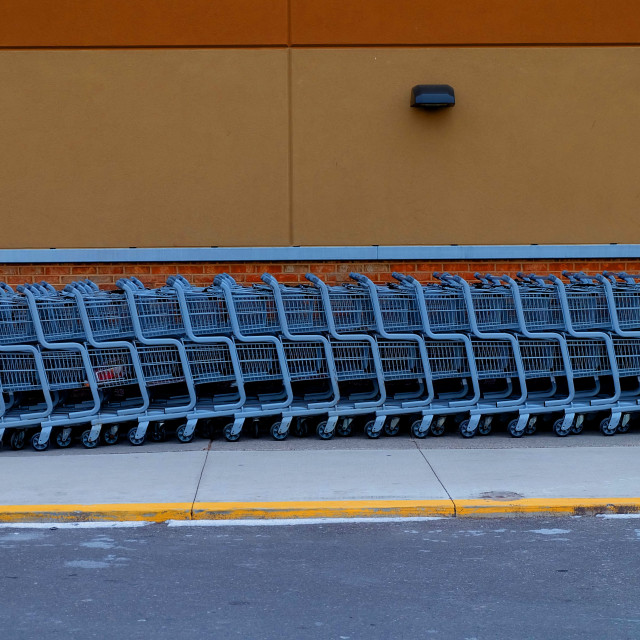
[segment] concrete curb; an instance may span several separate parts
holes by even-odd
[[[221,520],[274,519],[416,517],[495,517],[557,515],[583,515],[640,513],[640,498],[535,498],[531,499],[505,500],[470,499],[464,500],[351,500],[329,501],[150,503],[76,505],[34,505],[0,506],[0,523],[79,522],[139,521],[163,522],[169,520]]]

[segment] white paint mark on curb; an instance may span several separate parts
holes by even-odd
[[[167,520],[167,526],[172,527],[190,527],[188,526],[213,527],[244,526],[288,526],[299,525],[369,523],[405,523],[409,521],[418,522],[422,522],[445,519],[441,517],[404,517],[396,518],[390,517],[370,518],[364,517],[362,518],[316,518],[294,519],[248,519],[226,520]]]

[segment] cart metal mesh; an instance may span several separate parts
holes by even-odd
[[[184,371],[177,346],[167,345],[154,346],[138,344],[137,348],[139,355],[143,372],[144,380],[148,386],[177,383],[184,381]]]
[[[420,313],[414,291],[405,289],[384,287],[377,287],[377,295],[381,313],[383,327],[389,332],[407,332],[420,331],[422,328],[422,322]]]
[[[620,376],[640,376],[640,340],[632,338],[625,338],[614,336],[613,339],[616,362]]]
[[[138,383],[138,378],[135,371],[132,354],[127,348],[116,347],[112,348],[101,348],[87,347],[88,353],[97,385],[100,388],[107,388],[120,387]]]
[[[627,286],[618,286],[613,288],[613,297],[614,301],[619,323],[623,330],[635,330],[640,328],[640,288],[636,285],[629,285]]]
[[[419,348],[417,343],[412,341],[392,340],[387,340],[381,338],[377,340],[381,359],[383,375],[386,381],[401,380],[413,380],[424,379],[425,375],[425,371]]]
[[[289,329],[294,334],[327,332],[328,328],[326,317],[320,291],[313,287],[295,287],[280,285],[280,289],[285,315]]]
[[[134,337],[134,331],[129,306],[125,296],[119,292],[107,293],[102,292],[94,295],[88,295],[83,298],[90,326],[96,340],[122,339]]]
[[[575,329],[582,330],[606,329],[611,327],[611,323],[606,295],[605,291],[601,285],[572,285],[566,287],[567,299],[571,320]]]
[[[269,288],[260,285],[249,288],[237,286],[232,287],[232,298],[234,305],[234,309],[241,332],[246,335],[255,335],[263,333],[271,334],[280,331],[280,324],[274,298],[273,291]]]
[[[429,340],[425,340],[425,344],[431,373],[433,380],[466,378],[471,375],[468,356],[464,343],[451,341]]]
[[[292,381],[297,382],[302,382],[308,380],[316,380],[329,378],[329,372],[326,357],[325,349],[321,343],[314,341],[295,342],[291,341],[283,341],[283,345],[288,369]]]
[[[36,297],[35,301],[39,320],[40,320],[45,338],[51,341],[83,340],[85,336],[84,330],[76,300],[65,296],[59,296],[55,295]]]
[[[519,326],[513,295],[510,289],[502,286],[484,287],[475,286],[470,289],[477,323],[480,330],[485,331],[516,330]]]
[[[332,340],[331,342],[338,380],[342,382],[369,379],[373,379],[377,378],[375,363],[372,350],[372,346],[366,341],[347,340],[343,341]]]
[[[504,340],[472,339],[472,343],[477,371],[479,379],[484,380],[494,378],[514,377],[518,375],[518,371],[513,346],[510,341]]]
[[[81,389],[89,386],[88,375],[82,357],[78,351],[56,350],[42,350],[42,355],[49,386],[54,391],[62,390]]]
[[[548,378],[554,376],[566,376],[567,372],[565,367],[560,344],[554,340],[538,340],[519,338],[518,342],[522,359],[526,379],[541,378]]]
[[[5,392],[35,391],[42,389],[42,383],[37,368],[35,355],[31,353],[18,352],[0,353],[0,388]]]
[[[369,292],[357,287],[335,286],[329,288],[329,297],[333,318],[337,331],[344,333],[365,332],[375,330],[376,326],[372,305]]]
[[[188,316],[191,323],[194,334],[198,336],[206,336],[226,334],[231,334],[231,325],[227,305],[222,290],[216,286],[202,291],[194,290],[185,290],[185,298]]]
[[[216,383],[230,381],[235,381],[235,377],[230,350],[228,344],[212,344],[186,343],[185,347],[192,377],[195,384],[199,384]]]
[[[462,331],[470,331],[470,327],[467,307],[462,290],[452,289],[433,285],[423,287],[429,323],[432,331],[440,333]]]
[[[142,332],[146,338],[161,337],[183,335],[184,329],[180,307],[176,296],[167,292],[158,290],[134,291],[135,305],[139,319]]]
[[[21,296],[14,295],[9,297],[0,297],[0,344],[5,345],[36,342],[36,337],[27,300]]]
[[[243,377],[246,382],[254,382],[278,380],[283,379],[283,372],[280,363],[275,345],[270,342],[260,342],[256,343],[237,343],[237,350]]]
[[[526,285],[522,285],[519,291],[523,309],[523,314],[526,327],[531,331],[561,330],[566,326],[560,302],[555,288],[532,287]]]
[[[611,362],[609,358],[605,341],[598,339],[583,339],[567,338],[567,344],[573,375],[575,377],[590,377],[611,374]]]

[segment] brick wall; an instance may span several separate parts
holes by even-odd
[[[362,272],[376,282],[386,282],[392,279],[391,272],[398,271],[412,275],[421,281],[431,281],[433,272],[447,271],[472,280],[474,272],[515,275],[518,271],[560,275],[563,270],[580,271],[593,274],[606,270],[640,273],[640,259],[610,262],[594,259],[580,262],[566,262],[545,260],[521,262],[516,260],[508,261],[436,261],[352,262],[320,261],[219,263],[205,262],[174,263],[166,262],[127,263],[47,264],[20,264],[0,265],[0,281],[4,281],[13,286],[24,283],[45,280],[58,288],[74,280],[90,278],[104,288],[113,288],[118,279],[126,275],[134,275],[149,287],[163,285],[168,276],[180,273],[195,285],[209,285],[217,273],[228,272],[241,284],[248,284],[260,281],[260,275],[267,271],[285,283],[305,282],[305,273],[311,271],[330,284],[346,281],[350,271]]]

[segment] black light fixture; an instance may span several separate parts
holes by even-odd
[[[425,109],[437,109],[447,107],[451,107],[455,105],[455,100],[454,89],[449,85],[415,85],[411,91],[411,102],[410,106]]]

